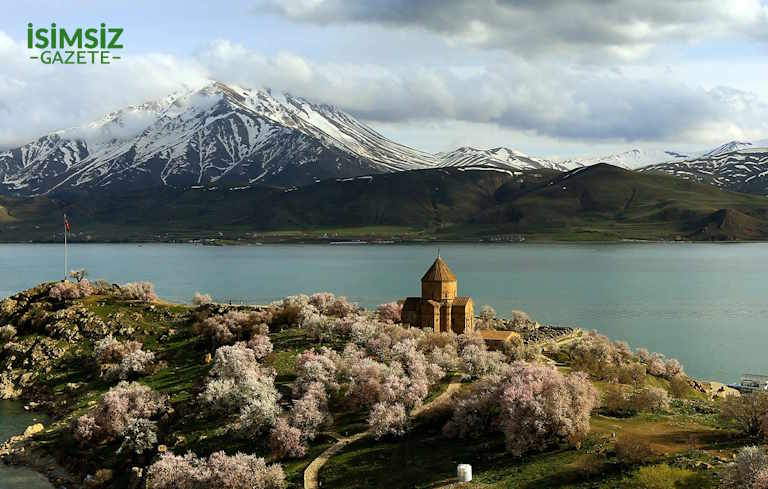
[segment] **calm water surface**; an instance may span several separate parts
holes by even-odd
[[[46,421],[38,415],[24,411],[22,402],[0,400],[0,441],[4,441],[12,436],[22,433],[30,425],[38,421],[42,422]],[[46,478],[34,471],[25,468],[6,466],[0,463],[0,489],[49,489],[53,487]]]
[[[596,329],[607,335],[681,359],[689,373],[700,378],[736,381],[743,372],[768,373],[768,244],[510,244],[504,245],[441,245],[441,254],[459,278],[459,293],[473,297],[477,306],[490,303],[501,315],[518,308],[542,322]],[[352,246],[296,245],[233,247],[209,247],[189,245],[81,245],[70,246],[70,268],[87,267],[92,277],[117,282],[152,280],[161,296],[174,301],[188,302],[196,291],[212,294],[216,299],[264,303],[290,294],[328,291],[345,295],[367,307],[420,293],[420,277],[435,257],[435,245]],[[61,245],[0,245],[0,296],[6,296],[40,282],[60,278],[63,273],[63,254]]]

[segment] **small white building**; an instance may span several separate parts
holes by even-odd
[[[768,375],[744,374],[742,377],[741,382],[738,389],[742,392],[768,391]]]

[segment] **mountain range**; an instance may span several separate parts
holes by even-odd
[[[0,195],[27,197],[73,191],[132,191],[164,187],[177,188],[211,187],[245,188],[255,185],[295,188],[330,179],[344,179],[395,172],[452,167],[461,171],[490,170],[513,175],[527,170],[553,170],[563,172],[602,163],[645,172],[662,172],[735,191],[768,195],[768,142],[731,141],[716,148],[693,152],[636,149],[600,156],[555,159],[532,156],[510,148],[479,149],[467,146],[434,155],[392,141],[352,116],[332,106],[313,103],[302,98],[265,89],[250,89],[213,81],[202,88],[173,94],[164,98],[112,112],[99,120],[85,125],[53,132],[21,146],[0,152]]]

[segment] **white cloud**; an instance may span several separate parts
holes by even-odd
[[[267,55],[226,39],[213,42],[193,56],[182,57],[159,53],[129,56],[108,66],[46,66],[27,59],[26,47],[0,31],[0,63],[5,67],[0,74],[0,147],[21,144],[47,132],[96,120],[116,109],[165,96],[184,87],[197,86],[210,78],[251,87],[267,87],[305,97],[311,101],[331,104],[397,134],[418,126],[446,129],[443,141],[487,141],[488,127],[499,127],[494,138],[506,134],[521,135],[537,141],[573,143],[662,142],[715,144],[729,138],[763,138],[768,131],[768,105],[754,93],[725,86],[705,86],[662,75],[658,70],[616,70],[605,68],[579,68],[544,59],[531,59],[508,54],[503,63],[419,66],[411,64],[383,65],[372,63],[321,63],[288,51]],[[413,145],[427,149],[446,149],[434,132],[430,143],[404,138]],[[142,123],[129,118],[125,130],[135,130]],[[637,27],[632,36],[643,39],[647,29]]]

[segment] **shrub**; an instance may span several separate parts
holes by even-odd
[[[0,343],[4,343],[9,341],[13,339],[17,334],[17,330],[11,325],[4,325],[0,327]]]
[[[368,417],[368,424],[375,439],[379,439],[385,436],[391,436],[398,437],[403,435],[406,431],[408,423],[408,418],[405,407],[402,403],[380,402],[374,405]]]
[[[167,397],[154,391],[150,387],[135,383],[121,382],[101,396],[96,406],[92,411],[76,420],[74,427],[75,437],[82,442],[89,441],[97,443],[101,441],[110,442],[124,435],[129,424],[140,419],[151,419],[167,411]]]
[[[636,387],[641,386],[646,376],[646,366],[639,362],[632,362],[620,366],[618,370],[618,379],[619,383],[632,385]]]
[[[669,405],[669,396],[665,389],[653,387],[647,387],[634,390],[628,401],[630,406],[634,411],[643,412],[656,412],[666,410]]]
[[[755,446],[748,446],[742,448],[737,455],[735,462],[729,465],[723,475],[723,487],[727,489],[761,489],[766,486],[757,485],[765,482],[765,474],[768,469],[768,457],[763,449]]]
[[[206,489],[210,488],[229,489],[283,489],[285,477],[282,468],[277,464],[267,465],[263,458],[239,453],[229,456],[222,452],[215,452],[207,459],[197,457],[191,452],[181,457],[170,453],[164,453],[159,460],[149,467],[147,473],[147,489]]]
[[[214,346],[223,345],[229,345],[239,341],[247,341],[255,335],[265,335],[269,333],[268,323],[271,315],[267,312],[253,311],[248,312],[236,311],[230,311],[222,315],[218,315],[207,318],[198,325],[198,330],[200,334],[211,339]]]
[[[192,301],[193,305],[199,306],[203,305],[212,304],[214,300],[210,294],[202,294],[199,292],[195,292]]]
[[[642,467],[633,472],[631,476],[623,479],[622,486],[627,489],[668,489],[672,488],[689,489],[699,489],[707,486],[707,478],[704,474],[700,474],[687,469],[675,467],[671,467],[665,464],[661,464]]]
[[[683,375],[675,375],[669,379],[670,381],[670,393],[673,397],[678,398],[683,398],[689,390],[689,386],[688,379]]]
[[[654,455],[654,453],[647,441],[633,435],[624,435],[616,440],[615,447],[617,459],[622,463],[630,465],[647,463]]]
[[[118,452],[126,449],[137,454],[141,454],[146,451],[152,449],[157,443],[157,424],[153,421],[143,418],[138,418],[129,420],[123,433],[124,440]]]
[[[90,283],[87,279],[83,279],[82,281],[74,283],[73,282],[65,281],[58,282],[52,286],[49,292],[49,297],[55,300],[63,301],[74,300],[87,297],[93,294],[94,291]]]
[[[736,424],[745,434],[752,435],[756,435],[760,432],[762,420],[768,412],[768,394],[756,392],[737,396],[730,396],[720,401],[720,415],[723,420]]]
[[[147,302],[157,302],[158,297],[154,289],[154,284],[150,282],[145,281],[141,282],[126,283],[119,286],[117,294],[120,298],[127,300],[133,300]]]
[[[580,444],[588,431],[590,411],[598,404],[597,392],[583,373],[574,373],[564,376],[551,366],[516,362],[505,368],[500,374],[490,376],[480,381],[470,395],[456,402],[452,418],[445,428],[446,433],[466,436],[500,429],[506,437],[508,451],[518,456],[530,450],[539,450],[557,441],[564,441],[576,446]]]
[[[398,323],[402,322],[402,312],[403,304],[396,302],[391,302],[389,303],[381,304],[377,306],[377,315],[380,320],[385,322]]]
[[[290,426],[284,419],[278,419],[274,427],[270,433],[270,447],[274,455],[279,459],[288,457],[295,458],[303,457],[306,453],[306,447],[302,440],[302,434],[300,429]]]

